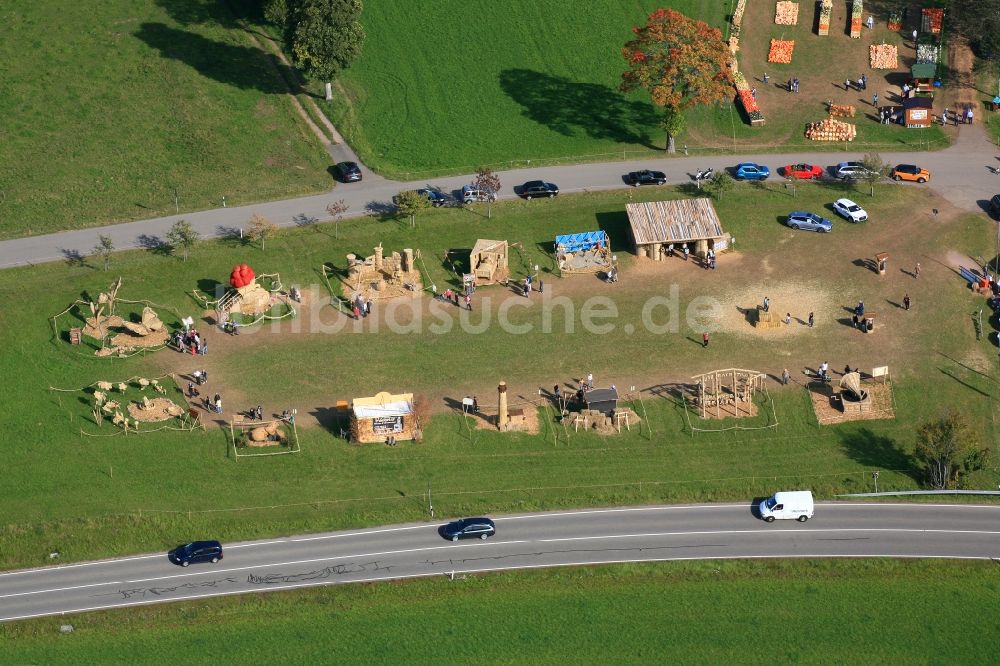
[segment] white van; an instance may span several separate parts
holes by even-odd
[[[772,522],[776,519],[795,519],[803,523],[814,515],[814,501],[811,491],[787,491],[774,493],[775,495],[761,502],[759,506],[760,516],[767,522]]]

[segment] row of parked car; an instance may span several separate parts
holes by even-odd
[[[786,165],[778,170],[783,177],[790,179],[815,180],[822,178],[828,173],[822,166],[803,163]],[[845,161],[829,169],[830,176],[837,179],[849,181],[867,178],[870,172],[861,161]],[[889,177],[897,181],[910,181],[925,183],[930,180],[930,172],[918,166],[909,164],[898,164],[889,173]],[[733,171],[734,177],[740,180],[766,180],[770,175],[770,169],[766,166],[750,162],[737,164]]]

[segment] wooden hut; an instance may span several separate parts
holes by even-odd
[[[916,63],[911,66],[911,88],[910,97],[934,97],[937,68],[936,63]]]
[[[396,441],[413,440],[417,426],[413,411],[413,395],[409,393],[392,395],[386,392],[382,392],[372,397],[353,399],[350,410],[350,429],[352,440],[359,443],[386,442],[391,435]]]
[[[723,229],[717,214],[709,198],[626,204],[632,242],[635,254],[659,261],[666,252],[667,247],[673,243],[677,251],[686,242],[695,255],[704,257],[709,249],[718,252],[728,248],[730,237]]]
[[[932,98],[926,97],[913,97],[908,99],[904,99],[902,103],[904,114],[904,125],[908,128],[926,128],[932,126],[933,114],[933,102]]]
[[[470,266],[476,285],[500,284],[506,284],[509,276],[508,259],[509,248],[507,240],[498,240],[478,239],[470,255]]]

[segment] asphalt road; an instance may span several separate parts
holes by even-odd
[[[280,226],[288,227],[330,220],[326,208],[329,203],[342,199],[350,208],[345,217],[355,217],[392,209],[392,197],[403,190],[429,186],[451,195],[460,193],[461,187],[471,181],[472,174],[410,182],[389,181],[362,167],[364,180],[357,183],[339,184],[330,192],[306,197],[189,213],[103,227],[63,232],[0,242],[0,268],[33,264],[91,255],[100,234],[110,235],[116,249],[151,248],[163,243],[167,232],[177,220],[186,219],[206,238],[238,235],[253,214],[258,213]],[[777,168],[792,163],[808,163],[831,166],[841,161],[863,159],[858,151],[700,157],[676,157],[668,159],[554,166],[498,172],[503,188],[499,198],[515,198],[513,187],[530,180],[541,179],[555,182],[563,193],[616,189],[624,187],[623,175],[630,171],[647,168],[665,171],[669,184],[692,182],[694,172],[710,167],[718,171],[742,161],[756,161],[772,168],[772,187],[780,185],[781,179],[774,173]],[[991,196],[1000,192],[1000,177],[989,169],[1000,166],[1000,149],[993,145],[981,124],[959,127],[957,141],[945,150],[934,152],[882,153],[881,157],[889,164],[912,163],[928,168],[933,174],[929,185],[904,184],[903,187],[931,187],[953,205],[969,211],[982,211]],[[469,215],[481,215],[482,211],[470,210]]]
[[[436,533],[440,523],[414,524],[224,545],[224,559],[216,565],[198,563],[184,569],[167,561],[165,553],[10,572],[0,574],[0,621],[217,596],[316,586],[432,576],[449,576],[501,570],[627,562],[733,558],[914,557],[1000,559],[1000,506],[901,504],[818,503],[815,518],[805,524],[785,520],[769,524],[757,519],[750,504],[617,508],[497,517],[497,535],[485,541],[447,542]]]

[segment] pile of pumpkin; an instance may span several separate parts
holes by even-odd
[[[853,38],[860,38],[862,28],[863,10],[862,0],[853,0],[852,7],[852,12],[850,36]]]
[[[873,69],[895,69],[898,65],[898,53],[896,45],[883,44],[870,45],[870,64]]]
[[[833,118],[827,118],[818,122],[808,124],[805,133],[806,138],[816,141],[853,141],[856,136],[856,127],[852,124],[837,120]]]
[[[799,6],[797,2],[785,1],[778,1],[776,7],[775,24],[782,25],[797,25],[798,11]]]
[[[792,60],[792,56],[795,44],[794,40],[780,40],[772,39],[770,42],[770,48],[767,61],[771,63],[775,63],[790,64]]]
[[[831,117],[854,117],[856,114],[856,108],[852,105],[848,105],[830,104],[828,111]]]
[[[752,90],[742,73],[737,72],[734,76],[734,83],[738,97],[748,116],[751,121],[759,120],[763,120],[764,117],[757,104],[756,100],[753,95]]]

